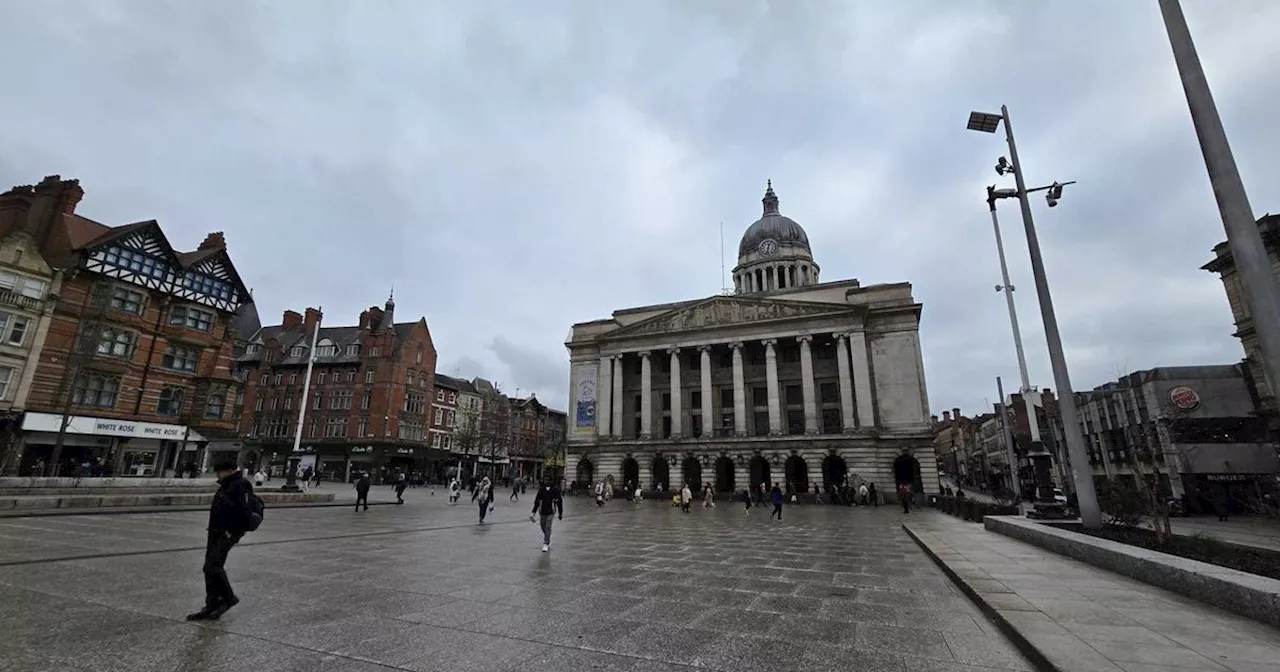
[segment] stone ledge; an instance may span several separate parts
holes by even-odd
[[[90,509],[124,507],[208,506],[212,502],[213,492],[182,494],[148,494],[16,496],[12,497],[0,497],[0,511],[37,511],[55,509]],[[334,493],[288,493],[264,491],[255,491],[267,505],[278,504],[308,504],[334,502]]]
[[[1248,618],[1275,626],[1280,626],[1280,581],[1177,556],[1059,529],[1049,525],[1008,517],[988,517],[983,521],[986,529],[1173,592]]]

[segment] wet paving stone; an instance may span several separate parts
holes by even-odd
[[[542,553],[539,529],[528,522],[528,506],[500,503],[483,527],[475,524],[472,507],[451,507],[418,491],[408,492],[409,504],[354,513],[344,508],[270,510],[266,524],[233,549],[227,568],[242,603],[216,623],[188,624],[182,617],[200,606],[204,515],[190,512],[0,519],[0,627],[8,654],[0,664],[4,670],[129,670],[133,672],[452,670],[482,671],[607,670],[622,672],[697,669],[743,672],[759,670],[1028,670],[1022,657],[951,584],[900,528],[903,516],[889,508],[791,507],[781,523],[726,507],[681,514],[663,505],[614,502],[598,510],[590,500],[570,500],[549,553]]]

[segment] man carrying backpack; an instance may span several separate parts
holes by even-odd
[[[250,483],[237,468],[234,462],[220,462],[214,467],[219,487],[214,496],[210,511],[206,551],[203,567],[206,591],[205,607],[187,616],[187,620],[216,620],[239,602],[232,589],[225,571],[225,563],[230,551],[246,532],[255,529],[262,519],[261,500],[254,494]]]

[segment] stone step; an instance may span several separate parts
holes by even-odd
[[[88,486],[84,487],[20,488],[0,488],[0,497],[37,496],[90,495],[114,495],[118,494],[135,495],[184,494],[200,494],[214,491],[217,487],[216,483],[198,482],[199,486],[185,487],[166,486],[146,487],[131,487],[127,488]]]
[[[0,511],[12,510],[82,509],[121,507],[207,506],[212,502],[213,493],[166,494],[131,494],[84,495],[40,495],[0,497]],[[329,503],[334,501],[334,493],[286,493],[260,490],[256,492],[268,506],[272,504],[310,504]]]

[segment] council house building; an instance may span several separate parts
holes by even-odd
[[[674,488],[686,482],[696,491],[708,483],[723,493],[775,482],[791,493],[863,480],[873,482],[881,493],[893,497],[893,460],[905,450],[917,459],[916,492],[937,490],[937,476],[918,328],[922,306],[913,300],[909,282],[863,286],[856,279],[822,282],[805,229],[779,211],[779,201],[770,184],[763,199],[763,214],[742,236],[732,292],[695,300],[618,310],[606,319],[574,324],[566,343],[571,363],[567,478],[580,484],[611,478],[616,485]]]

